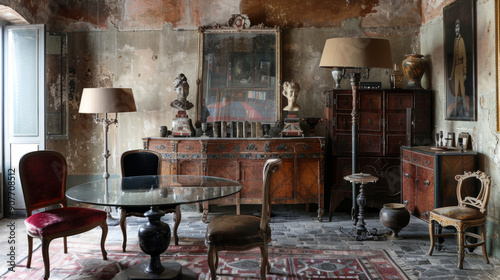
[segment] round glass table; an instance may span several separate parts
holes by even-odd
[[[143,207],[148,206],[152,208],[144,214],[150,221],[139,228],[139,243],[141,250],[150,256],[149,261],[127,269],[119,273],[114,279],[196,279],[195,273],[177,263],[161,263],[160,254],[166,251],[170,243],[170,227],[160,219],[166,214],[158,208],[167,206],[174,207],[181,204],[196,203],[220,198],[232,195],[241,191],[242,187],[239,182],[222,178],[206,176],[178,175],[162,175],[160,176],[142,176],[106,179],[77,185],[66,191],[66,197],[74,201],[96,205],[123,207]]]

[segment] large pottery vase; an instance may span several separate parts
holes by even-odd
[[[406,58],[402,63],[402,67],[405,74],[408,80],[408,84],[407,89],[424,89],[421,85],[421,79],[423,75],[427,69],[427,62],[423,59],[423,55],[417,54],[409,54]]]
[[[386,203],[380,211],[379,216],[381,223],[385,226],[391,229],[391,234],[387,237],[390,239],[403,239],[399,235],[399,233],[403,228],[407,226],[410,220],[410,212],[406,209],[404,204],[396,203]]]

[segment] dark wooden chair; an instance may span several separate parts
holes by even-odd
[[[157,152],[149,150],[131,150],[123,153],[121,157],[121,169],[122,177],[140,176],[147,175],[157,175],[161,174],[161,155]],[[120,211],[120,225],[123,237],[122,248],[124,253],[126,250],[127,237],[126,226],[126,217],[132,216],[143,217],[145,212],[149,210],[149,207],[122,207]],[[175,246],[178,245],[178,237],[177,232],[181,219],[180,204],[175,207],[173,208],[166,208],[164,207],[160,209],[166,213],[175,213],[174,221],[175,221],[173,232]]]
[[[262,207],[261,217],[246,215],[228,215],[216,217],[212,219],[207,227],[205,242],[208,248],[208,263],[212,279],[216,279],[216,272],[219,260],[218,255],[218,251],[244,251],[259,247],[261,251],[261,279],[265,279],[266,273],[270,271],[270,264],[268,258],[268,252],[267,245],[271,240],[271,230],[269,225],[269,221],[271,201],[270,195],[271,181],[272,174],[278,169],[281,163],[281,159],[268,159],[265,164],[263,170]]]
[[[435,244],[435,238],[452,235],[457,235],[458,255],[458,268],[463,269],[464,249],[467,248],[482,246],[483,255],[486,263],[489,263],[485,244],[486,232],[485,228],[486,210],[489,198],[491,181],[491,177],[485,173],[480,171],[474,172],[466,172],[462,175],[454,176],[458,182],[457,191],[458,206],[451,206],[438,208],[430,211],[429,220],[429,231],[431,244],[428,255],[432,255]],[[475,178],[481,182],[481,186],[476,196],[466,196],[467,191],[463,187],[464,179]],[[444,227],[452,226],[456,229],[456,233],[435,233],[435,222]],[[481,236],[471,232],[466,232],[467,229],[473,227],[480,227],[481,231]],[[471,244],[465,244],[465,240],[467,236],[475,238],[478,242]]]
[[[66,160],[60,153],[53,151],[35,151],[27,154],[22,157],[19,164],[20,177],[27,213],[27,218],[25,222],[28,239],[28,251],[27,268],[30,268],[31,264],[34,237],[41,239],[42,256],[45,270],[44,279],[49,279],[50,272],[49,244],[54,239],[63,237],[64,247],[64,253],[67,253],[67,236],[79,234],[90,230],[98,226],[102,227],[101,250],[104,260],[108,260],[104,245],[108,230],[106,222],[106,212],[101,210],[79,207],[68,207],[65,195],[66,188],[67,168]],[[61,208],[56,208],[33,214],[34,210],[60,204]]]

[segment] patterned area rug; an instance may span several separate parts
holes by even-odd
[[[277,248],[270,248],[269,253],[272,268],[266,279],[409,279],[397,266],[385,251],[362,250],[358,251],[351,250],[341,251]],[[140,247],[128,245],[126,253],[121,252],[121,246],[107,245],[108,261],[103,260],[98,244],[81,244],[68,242],[68,254],[63,254],[62,240],[54,240],[50,246],[51,268],[50,279],[111,279],[119,272],[134,265],[148,260],[148,256],[141,252]],[[218,279],[259,279],[260,272],[260,251],[257,249],[244,252],[220,252],[219,257]],[[162,256],[162,262],[176,262],[194,271],[199,279],[210,279],[207,261],[207,251],[205,246],[172,246]],[[13,272],[9,272],[3,275],[3,279],[42,279],[44,271],[40,247],[34,252],[31,268],[26,268],[26,259],[21,260]]]

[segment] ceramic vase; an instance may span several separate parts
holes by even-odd
[[[427,69],[427,62],[423,59],[423,55],[417,54],[409,54],[406,58],[402,63],[402,67],[405,74],[408,80],[408,84],[407,89],[424,89],[421,85],[421,79],[423,75]]]
[[[167,126],[160,126],[160,128],[159,133],[160,137],[167,137],[168,131],[168,130]]]
[[[407,226],[410,220],[410,212],[406,209],[404,204],[396,203],[386,203],[380,211],[379,216],[381,223],[385,226],[391,229],[391,235],[388,236],[389,239],[403,239],[399,235],[399,233],[403,228]]]

